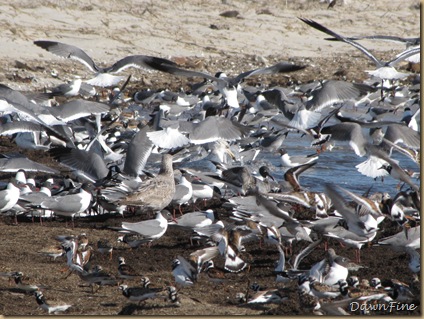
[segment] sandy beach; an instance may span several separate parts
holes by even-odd
[[[327,9],[327,4],[309,0],[289,1],[240,1],[234,0],[194,1],[107,1],[93,0],[88,2],[74,1],[29,1],[19,0],[9,4],[0,4],[0,21],[3,31],[0,36],[1,45],[0,56],[4,70],[0,76],[0,82],[8,84],[4,73],[16,71],[15,62],[37,61],[59,67],[64,64],[85,71],[77,75],[85,76],[88,72],[75,61],[64,61],[34,45],[35,40],[55,40],[74,45],[83,49],[100,65],[111,65],[118,59],[135,54],[150,55],[173,59],[180,57],[191,57],[205,61],[200,68],[216,72],[213,68],[214,59],[229,57],[238,61],[251,57],[257,58],[250,64],[253,68],[269,64],[269,56],[275,56],[282,60],[296,59],[308,59],[346,57],[359,59],[366,65],[372,65],[361,53],[348,45],[324,40],[325,35],[299,21],[297,17],[311,18],[345,36],[381,34],[408,37],[418,36],[420,31],[420,18],[419,1],[367,1],[361,0],[339,1],[333,8]],[[403,44],[381,41],[362,41],[368,49],[395,54],[405,49]],[[37,83],[28,83],[37,87],[44,85],[43,79],[37,78]],[[220,14],[236,10],[232,17],[225,17]],[[73,74],[67,74],[66,78],[72,78]]]

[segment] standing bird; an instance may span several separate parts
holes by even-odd
[[[109,255],[109,260],[112,260],[113,245],[106,239],[100,239],[97,243],[97,250],[102,254],[108,253]]]
[[[192,197],[193,192],[193,188],[191,182],[191,177],[187,174],[183,174],[181,177],[180,183],[179,184],[175,186],[175,191],[171,204],[177,204],[179,208],[179,211],[181,215],[183,214],[181,208],[182,205],[188,203]],[[173,215],[175,218],[175,208],[174,211]]]
[[[37,304],[44,310],[48,311],[49,314],[54,313],[52,314],[56,314],[60,312],[63,312],[70,308],[73,305],[55,305],[55,306],[48,304],[42,292],[41,291],[37,291],[33,294],[35,294]]]
[[[172,155],[168,154],[163,154],[160,170],[157,176],[151,179],[144,181],[138,189],[134,191],[132,190],[128,190],[128,195],[116,201],[121,205],[128,205],[140,207],[142,210],[155,211],[160,211],[170,204],[175,193],[175,187],[174,174],[172,166]]]
[[[54,214],[62,216],[71,217],[72,223],[72,227],[74,227],[74,216],[84,212],[89,208],[91,204],[92,196],[89,184],[83,183],[77,194],[72,194],[61,196],[48,197],[40,203],[36,205],[29,205],[29,207],[37,208],[41,209],[54,211]]]
[[[1,191],[0,192],[0,213],[5,212],[13,208],[18,201],[18,200],[20,196],[20,190],[13,182],[9,182],[6,189]]]
[[[129,265],[125,263],[125,261],[124,257],[119,257],[118,260],[119,265],[118,266],[118,277],[124,279],[131,279],[142,276],[142,275],[137,272],[134,268]]]
[[[148,243],[150,245],[152,241],[160,238],[164,235],[167,230],[168,226],[168,219],[171,219],[170,213],[165,210],[157,213],[155,219],[145,220],[138,222],[134,223],[126,222],[122,222],[123,231],[134,233],[138,234],[144,238],[140,238],[137,240],[144,240],[144,243]]]
[[[180,286],[181,287],[192,286],[197,280],[197,271],[185,258],[181,256],[177,256],[177,258],[173,260],[172,265],[172,273],[174,277],[176,284]]]

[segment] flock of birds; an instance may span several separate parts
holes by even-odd
[[[172,227],[186,232],[192,242],[203,246],[185,256],[178,256],[170,263],[175,285],[151,289],[149,279],[138,273],[120,257],[117,276],[97,266],[92,267],[89,261],[93,251],[85,233],[78,236],[58,236],[59,246],[42,253],[54,258],[65,256],[69,274],[76,274],[95,291],[96,286],[118,285],[124,297],[139,302],[154,298],[162,298],[176,304],[180,303],[178,290],[198,284],[198,276],[203,273],[214,282],[221,283],[234,273],[247,272],[256,265],[245,258],[250,246],[272,245],[279,256],[274,270],[277,288],[267,289],[253,284],[251,294],[238,293],[239,304],[280,303],[288,299],[284,287],[295,285],[302,309],[317,314],[348,314],[351,303],[362,304],[400,302],[408,303],[419,299],[420,245],[420,190],[418,185],[420,149],[420,75],[400,72],[394,67],[403,60],[419,63],[420,40],[383,36],[361,37],[344,37],[312,20],[300,18],[304,23],[362,51],[376,66],[365,83],[329,80],[285,87],[250,87],[242,82],[249,77],[298,71],[306,67],[285,62],[245,72],[233,78],[219,72],[215,75],[184,69],[168,59],[140,55],[128,56],[108,67],[100,67],[82,50],[74,46],[54,41],[35,41],[34,44],[56,55],[81,62],[97,75],[86,82],[79,78],[41,93],[20,92],[0,84],[1,135],[11,136],[19,148],[46,151],[64,167],[62,172],[17,154],[1,154],[0,171],[17,174],[0,193],[0,213],[16,217],[22,215],[43,220],[60,217],[70,221],[94,214],[140,215],[142,220],[137,222],[122,221],[121,227],[107,227],[120,234],[118,240],[133,248],[152,245]],[[366,180],[393,178],[400,182],[394,194],[365,190],[361,195],[333,183],[325,183],[324,193],[300,185],[299,176],[315,166],[322,152],[338,152],[336,144],[347,145],[358,156],[367,159],[356,167]],[[392,278],[383,287],[378,277],[369,281],[348,275],[361,264],[360,248],[371,243],[406,253],[412,282],[404,283]],[[131,79],[116,74],[131,66],[201,80],[191,84],[190,92],[157,91],[146,89],[126,98],[127,84]],[[381,61],[358,42],[363,39],[402,41],[408,48],[390,61]],[[70,306],[53,306],[46,301],[40,286],[24,285],[22,272],[1,273],[15,280],[17,287],[34,294],[38,305],[50,313],[66,312]],[[288,134],[311,140],[312,155],[295,157],[284,142]],[[287,168],[283,180],[276,180],[268,164],[258,160],[260,152],[280,158],[281,167]],[[354,263],[328,246],[330,237],[356,250]],[[322,242],[326,248],[325,258],[306,269],[301,264]],[[399,230],[395,235],[374,241],[384,220]],[[221,199],[226,213],[199,209],[211,199]],[[417,163],[417,172],[406,171],[392,153]],[[98,252],[112,254],[113,245],[104,239],[97,243]],[[130,287],[122,281],[141,277],[143,285]],[[360,117],[348,117],[345,113],[351,109],[360,110]],[[308,245],[293,255],[293,248],[304,240]],[[99,87],[116,87],[107,94],[98,94]],[[190,204],[193,211],[183,213],[181,206]],[[45,180],[35,179],[29,175],[44,176]],[[119,89],[115,85],[126,80]],[[214,262],[224,266],[215,267]]]

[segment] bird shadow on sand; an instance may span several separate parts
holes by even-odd
[[[119,315],[132,315],[137,311],[139,312],[143,310],[148,310],[160,308],[171,308],[178,307],[174,304],[166,304],[162,305],[158,304],[143,304],[139,305],[132,303],[129,304],[124,306],[118,314]]]

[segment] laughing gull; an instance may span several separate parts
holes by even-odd
[[[6,189],[1,191],[0,192],[0,213],[2,212],[6,212],[13,208],[18,201],[20,196],[20,190],[13,182],[9,182]]]
[[[51,94],[50,92],[51,96],[63,96],[67,97],[76,96],[78,95],[81,87],[82,81],[82,79],[78,78],[74,80],[73,80],[68,83],[63,83],[58,86],[51,89],[50,88]]]
[[[171,202],[173,205],[177,204],[179,209],[180,214],[182,215],[181,205],[188,203],[192,197],[193,191],[193,189],[191,181],[191,177],[189,174],[185,173],[186,174],[182,174],[180,181],[175,187],[175,192],[173,198]],[[174,210],[174,217],[175,215],[175,208]]]
[[[329,80],[322,83],[320,87],[315,88],[310,94],[310,98],[307,100],[305,105],[308,110],[319,111],[329,106],[339,103],[346,102],[352,100],[357,100],[361,97],[371,92],[377,91],[376,89],[368,85],[360,83],[353,83],[345,81]]]
[[[103,158],[96,152],[89,150],[83,150],[75,148],[69,148],[59,147],[57,148],[53,148],[49,150],[50,155],[57,160],[63,165],[71,169],[75,175],[85,181],[93,183],[103,179],[108,176],[109,170]]]
[[[301,21],[318,30],[328,34],[338,39],[338,40],[349,44],[356,48],[362,52],[377,65],[377,70],[371,71],[366,71],[371,75],[379,78],[383,80],[386,79],[392,80],[395,79],[402,79],[410,75],[409,74],[396,71],[393,66],[403,60],[409,57],[420,53],[420,47],[416,48],[408,49],[397,56],[393,59],[387,62],[382,61],[377,58],[368,50],[360,44],[348,38],[341,36],[318,23],[310,19],[299,18]]]
[[[394,235],[387,237],[379,239],[378,244],[388,246],[393,249],[402,251],[407,249],[411,249],[415,250],[420,248],[420,225],[415,227],[409,228],[405,231],[402,231]]]
[[[221,139],[227,141],[233,141],[239,139],[248,135],[250,128],[239,123],[223,117],[215,116],[210,116],[198,123],[186,122],[180,122],[179,129],[180,133],[188,133],[190,142],[196,144],[201,144],[213,142]]]
[[[73,146],[73,143],[69,136],[63,133],[63,131],[59,130],[59,127],[64,125],[65,123],[51,114],[51,108],[42,106],[32,102],[24,95],[20,92],[12,89],[0,83],[0,111],[4,114],[9,114],[14,113],[18,114],[21,119],[30,121],[42,125],[45,131]]]
[[[198,228],[204,227],[205,226],[210,225],[214,222],[215,218],[214,213],[211,209],[205,210],[207,211],[193,212],[187,213],[181,216],[173,221],[168,223],[169,226],[180,228],[193,231]]]
[[[405,107],[403,116],[401,120],[401,122],[405,122],[408,126],[409,127],[415,131],[419,132],[419,126],[417,121],[417,117],[419,120],[420,112],[420,108],[419,108],[413,113],[412,113],[410,108],[409,107]]]
[[[161,238],[165,233],[168,227],[168,219],[170,219],[170,214],[166,210],[161,212],[156,212],[156,216],[155,219],[145,220],[138,222],[134,223],[126,222],[122,222],[123,233],[124,232],[136,233],[144,237],[144,242],[151,244],[150,243],[154,240]]]
[[[349,37],[346,39],[353,41],[365,39],[379,40],[392,42],[403,43],[405,44],[407,48],[413,46],[420,45],[420,40],[422,39],[416,37],[406,38],[394,36],[382,35],[372,35],[370,36],[359,36]],[[325,40],[334,41],[338,41],[340,40],[334,37],[335,38],[325,38]]]
[[[202,72],[188,70],[172,65],[165,63],[158,63],[152,62],[151,66],[157,70],[179,76],[192,77],[199,77],[213,81],[217,84],[217,88],[225,98],[226,104],[229,108],[238,110],[240,107],[238,96],[241,92],[240,82],[244,79],[255,75],[272,74],[292,72],[305,68],[305,66],[301,66],[285,62],[280,62],[269,67],[260,68],[244,72],[233,78],[227,77],[225,73],[221,72],[216,73],[215,76]]]
[[[90,184],[84,183],[76,194],[72,194],[61,196],[56,196],[45,198],[41,203],[34,205],[30,205],[30,207],[41,209],[54,211],[55,215],[71,217],[72,221],[72,225],[74,226],[74,216],[82,213],[88,209],[91,204],[92,196],[89,185]]]
[[[150,65],[156,69],[164,72],[179,76],[192,77],[200,77],[216,82],[222,88],[233,88],[237,86],[243,79],[253,76],[258,75],[271,74],[284,73],[296,71],[305,68],[305,66],[299,66],[291,63],[285,62],[280,62],[273,65],[269,67],[259,68],[241,73],[234,78],[230,78],[221,72],[218,72],[215,76],[202,72],[188,70],[177,67],[176,64],[162,63],[157,64],[154,60]]]
[[[65,122],[69,122],[78,119],[82,117],[86,117],[92,115],[98,115],[108,113],[111,109],[109,105],[101,103],[79,99],[77,99],[51,108],[51,114],[57,118]]]
[[[24,170],[27,172],[37,172],[51,174],[59,174],[59,171],[42,164],[33,161],[25,157],[20,154],[16,156],[13,154],[3,154],[1,155],[6,158],[0,158],[0,172],[17,172],[20,170]]]
[[[294,167],[314,162],[318,160],[318,154],[313,154],[306,156],[291,156],[288,154],[286,149],[282,148],[279,151],[281,155],[280,160],[281,158],[281,166],[284,167]]]
[[[165,59],[150,56],[138,55],[128,56],[116,62],[111,67],[100,67],[94,63],[94,61],[81,49],[75,46],[54,41],[47,41],[42,40],[38,41],[34,41],[34,44],[52,53],[61,57],[73,59],[83,64],[92,72],[96,73],[96,77],[86,82],[89,84],[100,86],[111,86],[115,85],[126,77],[111,75],[130,67],[149,69],[156,69],[151,66],[161,66],[163,63],[171,66],[177,65],[173,62]]]

